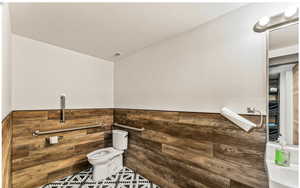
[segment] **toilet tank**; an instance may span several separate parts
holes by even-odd
[[[120,130],[114,130],[112,131],[113,133],[113,147],[118,150],[125,150],[127,149],[128,139],[128,132]]]

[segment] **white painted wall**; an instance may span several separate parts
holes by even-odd
[[[269,58],[272,58],[279,57],[283,56],[297,54],[298,52],[298,43],[297,45],[287,46],[288,47],[278,48],[273,50],[269,50],[269,54],[268,52]]]
[[[227,14],[201,26],[194,30],[183,34],[171,39],[149,47],[134,54],[118,61],[115,65],[114,77],[115,84],[114,95],[116,108],[129,108],[167,110],[192,111],[205,112],[219,112],[221,107],[225,106],[239,113],[245,113],[248,106],[253,106],[265,112],[266,106],[266,95],[265,35],[253,32],[253,26],[259,18],[276,14],[292,4],[285,3],[283,4],[278,3],[274,4],[266,3],[264,4],[252,4]]]
[[[13,84],[12,101],[13,101],[13,110],[55,109],[59,108],[59,97],[61,93],[66,93],[66,107],[71,109],[82,108],[113,108],[113,63],[108,61],[93,57],[69,50],[13,34],[12,40]]]
[[[11,72],[12,74],[11,65],[11,30],[10,15],[8,6],[5,2],[2,6],[2,58],[2,111],[1,115],[2,119],[6,117],[10,112],[12,108],[11,99],[12,88],[11,87]]]

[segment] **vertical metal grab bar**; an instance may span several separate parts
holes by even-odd
[[[65,122],[65,95],[61,95],[60,98],[60,105],[61,109],[60,114],[60,122],[63,123]]]

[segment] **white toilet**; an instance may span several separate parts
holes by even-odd
[[[113,130],[113,147],[110,147],[97,150],[88,154],[87,156],[88,160],[93,166],[93,180],[96,181],[102,180],[120,171],[123,167],[123,152],[127,149],[128,139],[128,132],[120,130]]]

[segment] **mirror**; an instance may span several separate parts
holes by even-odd
[[[298,68],[298,23],[294,23],[273,29],[268,32],[268,78],[268,125],[268,135],[269,141],[278,141],[279,134],[288,144],[298,145]]]

